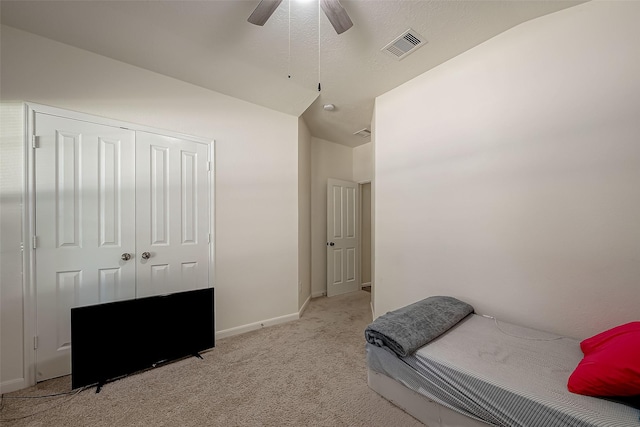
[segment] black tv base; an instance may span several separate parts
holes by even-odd
[[[107,380],[99,381],[96,385],[96,394],[100,393],[101,389],[102,389],[106,383],[116,381],[123,378],[130,376],[125,374],[125,376],[117,378],[111,380]],[[175,359],[171,361],[165,361],[155,364],[150,368],[146,370],[153,369],[163,366],[166,364],[176,361]],[[203,360],[205,360],[197,351],[190,356]],[[145,370],[132,373],[131,375],[142,372],[147,371]]]

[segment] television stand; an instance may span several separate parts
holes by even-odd
[[[202,360],[203,360],[203,358],[198,352],[194,352],[196,353],[193,353],[193,356]]]

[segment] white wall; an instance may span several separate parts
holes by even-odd
[[[370,182],[373,178],[373,143],[371,142],[353,148],[353,176],[352,180],[359,183],[366,182]]]
[[[216,140],[215,188],[216,266],[216,330],[231,332],[261,325],[267,318],[276,321],[298,314],[298,118],[284,114],[27,33],[3,25],[2,29],[0,97],[2,101],[31,101],[86,113],[209,138]],[[2,236],[2,298],[14,292],[12,281],[5,281],[5,277],[20,277],[20,263],[11,261],[19,242],[16,232]],[[5,147],[3,137],[2,156],[10,157],[13,168],[3,171],[3,213],[17,209],[15,197],[5,204],[5,181],[13,188],[22,179],[23,171],[14,147]],[[3,328],[2,367],[2,385],[22,376],[22,366],[12,366],[21,349],[4,345],[5,333]],[[21,321],[18,311],[6,316],[3,304],[2,327],[18,328]],[[8,226],[3,222],[3,229],[21,227],[13,215]],[[11,256],[5,257],[5,247],[10,247]]]
[[[326,250],[327,234],[326,230],[327,218],[327,182],[329,178],[351,181],[353,174],[353,149],[349,147],[313,137],[312,139],[311,152],[312,165],[311,170],[312,189],[311,194],[311,220],[312,224],[311,237],[311,265],[312,283],[311,290],[313,298],[326,294],[326,275],[327,271],[326,256]]]
[[[446,294],[468,301],[480,312],[495,315],[500,319],[582,338],[612,326],[640,318],[640,95],[639,2],[590,2],[517,26],[378,98],[375,115],[375,311],[377,315],[430,295]]]
[[[312,297],[317,297],[326,294],[326,275],[327,271],[326,250],[327,193],[327,180],[331,178],[357,182],[370,182],[373,178],[373,150],[372,142],[353,148],[316,138],[312,138],[312,200],[311,204],[312,214],[311,259],[312,291]]]
[[[20,267],[22,263],[21,238],[22,226],[22,212],[21,208],[23,181],[22,169],[24,145],[23,140],[24,136],[23,107],[20,103],[0,104],[0,276],[0,383],[3,389],[19,388],[24,381],[23,362],[23,317],[22,272]]]
[[[311,141],[312,139],[311,134],[304,120],[301,118],[298,119],[298,282],[298,305],[300,309],[311,296]]]

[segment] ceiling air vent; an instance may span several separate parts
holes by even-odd
[[[399,60],[400,60],[412,53],[427,42],[425,38],[412,29],[409,29],[403,33],[383,48],[381,50],[385,52]]]
[[[353,135],[359,136],[363,138],[367,138],[367,137],[371,136],[371,132],[369,129],[365,128],[353,133],[355,134]]]

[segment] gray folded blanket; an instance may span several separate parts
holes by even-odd
[[[365,337],[368,343],[381,347],[386,346],[400,356],[405,357],[411,354],[421,347],[439,336],[458,323],[475,309],[471,305],[452,297],[446,296],[433,296],[385,314],[379,317],[365,329]]]

